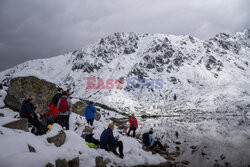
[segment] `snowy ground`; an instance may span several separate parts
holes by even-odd
[[[145,132],[145,127],[153,127],[155,132],[154,134],[161,139],[161,141],[169,146],[169,152],[179,152],[180,155],[175,157],[178,161],[187,160],[190,162],[190,166],[205,166],[209,167],[218,164],[225,166],[246,166],[250,165],[250,159],[249,161],[250,153],[250,121],[249,116],[219,116],[217,117],[213,115],[196,115],[192,117],[190,116],[182,117],[178,116],[161,118],[139,119],[139,126],[138,133],[142,133]],[[193,151],[189,146],[196,146],[197,148]],[[174,143],[177,141],[181,141],[180,145]],[[203,151],[206,155],[200,155]],[[179,146],[179,150],[175,148]]]
[[[136,139],[119,134],[119,133],[116,127],[114,131],[114,135],[120,135],[120,140],[123,141],[124,147],[124,159],[120,159],[112,153],[107,152],[101,149],[92,149],[87,146],[84,140],[80,137],[86,124],[85,118],[73,113],[70,118],[70,130],[65,131],[67,137],[65,143],[61,147],[57,147],[53,144],[47,143],[47,138],[56,135],[62,128],[57,124],[53,124],[51,131],[47,134],[42,136],[36,136],[29,132],[25,132],[20,130],[14,130],[2,127],[1,125],[11,121],[18,120],[15,117],[19,114],[9,109],[3,108],[5,109],[0,109],[0,113],[4,113],[4,117],[0,117],[0,161],[1,167],[29,167],[38,166],[44,167],[48,162],[55,164],[55,159],[63,159],[70,160],[78,156],[80,160],[80,166],[89,166],[87,167],[95,166],[95,157],[100,156],[104,158],[104,159],[109,158],[112,162],[108,165],[131,166],[142,164],[156,164],[167,161],[158,154],[153,154],[150,152],[145,152],[142,148],[142,146]],[[109,118],[114,117],[118,118],[122,116],[107,110],[101,110],[102,113],[105,113],[106,117],[102,116],[101,120],[94,122],[94,136],[98,140],[103,130],[107,127],[110,122]],[[29,152],[28,144],[34,147],[36,151],[35,153]],[[1,95],[5,95],[5,91],[1,91]],[[3,98],[0,99],[0,105],[2,102]],[[79,154],[80,151],[83,154]],[[109,113],[109,116],[106,114]]]

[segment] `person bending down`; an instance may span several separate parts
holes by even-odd
[[[105,149],[107,151],[112,151],[115,155],[119,155],[119,157],[122,158],[124,157],[123,150],[123,145],[122,141],[119,141],[119,136],[116,137],[116,139],[113,135],[114,124],[112,123],[110,123],[107,129],[104,130],[101,135],[100,140],[100,147],[101,149]],[[119,149],[119,154],[118,154],[116,150],[117,146]]]
[[[159,146],[161,150],[166,151],[166,150],[163,146],[160,141],[156,140],[154,136],[153,135],[153,129],[151,128],[149,132],[149,145],[150,147],[148,148],[152,149],[156,147],[158,145]]]

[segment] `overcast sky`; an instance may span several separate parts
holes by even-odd
[[[232,34],[250,27],[250,0],[0,0],[0,71],[31,59],[50,57],[79,49],[95,41],[100,38],[115,32],[159,33],[172,34],[188,34],[203,39],[207,39],[220,32],[224,32]]]

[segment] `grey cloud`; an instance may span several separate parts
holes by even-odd
[[[8,68],[27,60],[54,56],[81,48],[91,43],[100,38],[115,32],[125,31],[126,32],[149,33],[156,33],[175,34],[179,35],[184,34],[195,36],[202,39],[207,39],[220,32],[226,32],[231,34],[244,29],[250,27],[250,13],[249,11],[250,1],[246,0],[211,0],[207,1],[201,0],[103,0],[52,0],[0,0],[0,70]]]

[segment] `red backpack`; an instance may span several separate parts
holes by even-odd
[[[65,97],[63,97],[60,99],[59,112],[64,113],[68,111],[68,105],[67,98]]]

